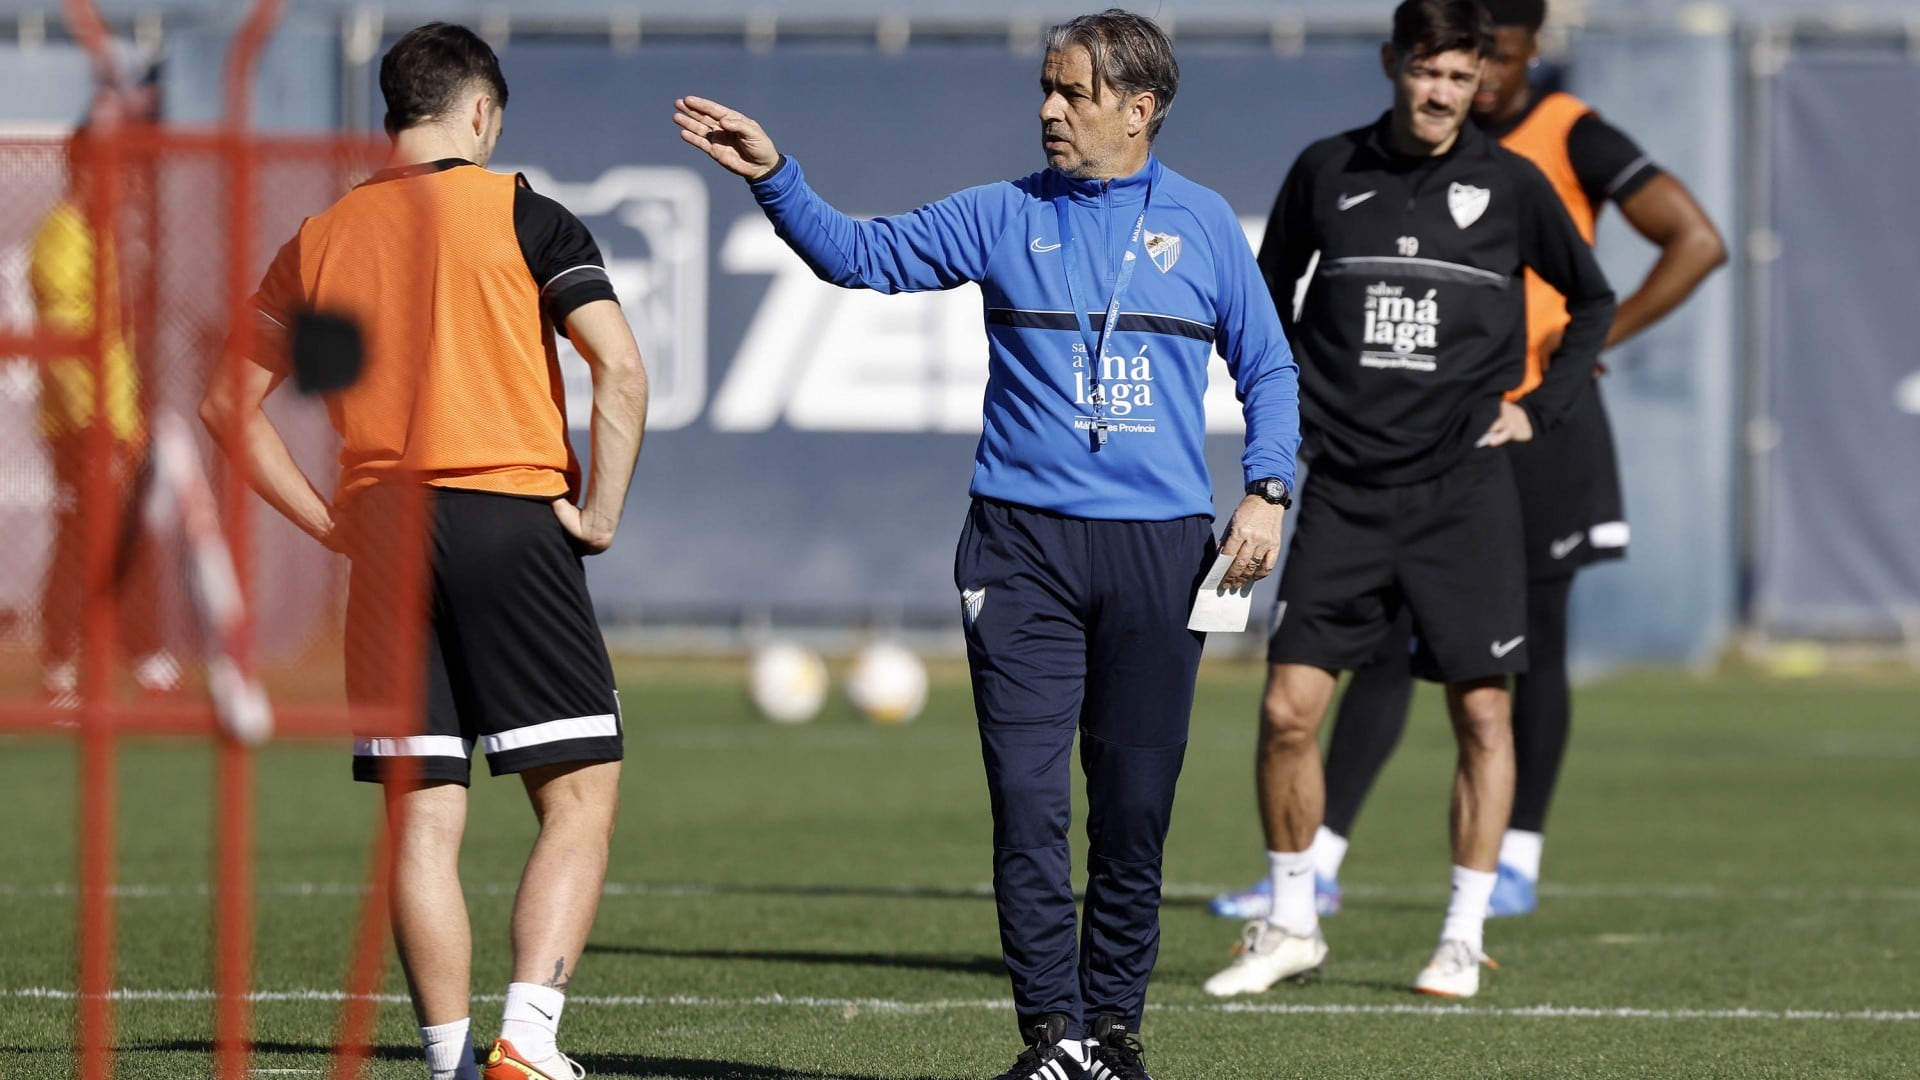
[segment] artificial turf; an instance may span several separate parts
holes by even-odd
[[[1436,693],[1423,689],[1407,739],[1359,823],[1345,868],[1346,910],[1324,926],[1333,950],[1325,978],[1220,1006],[1197,988],[1225,959],[1238,927],[1208,916],[1203,898],[1216,887],[1245,884],[1265,867],[1250,788],[1257,667],[1215,663],[1204,672],[1166,866],[1169,895],[1144,1041],[1159,1080],[1287,1077],[1920,1076],[1920,684],[1910,675],[1798,680],[1643,673],[1580,689],[1575,738],[1551,826],[1539,913],[1490,924],[1487,948],[1501,963],[1466,1006],[1431,1005],[1406,989],[1434,943],[1446,892],[1445,808],[1453,754]],[[750,713],[736,663],[633,661],[620,666],[630,746],[609,887],[565,1017],[562,1044],[598,1077],[982,1079],[999,1073],[1017,1049],[990,901],[986,796],[964,676],[939,666],[927,714],[904,728],[870,726],[836,698],[813,724],[779,728]],[[133,740],[120,753],[120,882],[135,887],[119,905],[118,1076],[211,1076],[210,923],[214,757],[204,746]],[[260,754],[258,1003],[256,1075],[322,1075],[339,1005],[320,996],[341,986],[374,817],[373,791],[350,783],[342,746],[288,743]],[[10,802],[0,853],[0,1079],[73,1075],[76,754],[61,736],[15,736],[0,742],[0,778]],[[492,1033],[507,972],[505,930],[513,883],[534,828],[517,783],[477,781],[464,863],[475,933],[476,1036]],[[410,1011],[398,999],[382,1007],[371,1077],[424,1077]]]

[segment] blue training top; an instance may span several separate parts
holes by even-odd
[[[982,434],[970,493],[1084,519],[1165,520],[1213,513],[1212,489],[1203,454],[1207,365],[1215,343],[1228,363],[1246,419],[1245,480],[1276,476],[1293,488],[1298,437],[1298,371],[1264,280],[1238,220],[1223,198],[1150,159],[1140,173],[1109,181],[1081,181],[1049,169],[1020,179],[970,188],[905,214],[861,221],[834,210],[809,187],[797,162],[789,159],[751,188],[781,238],[826,282],[888,293],[950,289],[970,281],[981,284],[990,352]],[[1127,278],[1097,372],[1088,370],[1086,340],[1074,312],[1063,256],[1071,253],[1079,270],[1073,287],[1097,336],[1118,279]],[[1056,198],[1068,196],[1070,237],[1063,245]],[[1093,431],[1103,417],[1111,435],[1103,444]],[[1129,247],[1137,254],[1131,272],[1120,274]],[[1144,233],[1132,242],[1145,205]]]

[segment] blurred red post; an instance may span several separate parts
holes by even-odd
[[[255,761],[253,749],[228,733],[221,743],[219,770],[218,886],[215,904],[216,970],[215,1062],[220,1080],[246,1080],[251,1056],[251,1000],[254,941],[253,871],[254,867]],[[243,316],[253,286],[249,276],[256,229],[254,160],[250,132],[249,92],[260,55],[281,15],[279,0],[255,0],[226,60],[224,137],[230,208],[227,300],[239,354],[249,355],[254,321]],[[251,583],[251,499],[242,470],[226,469],[221,493],[227,541],[243,591]],[[248,625],[236,637],[234,661],[243,677],[253,675],[251,604],[242,605]],[[230,357],[215,378],[237,378]]]
[[[114,1021],[112,993],[116,950],[116,911],[112,890],[117,850],[117,742],[112,701],[115,665],[114,536],[118,509],[109,469],[87,469],[79,496],[85,517],[96,525],[86,533],[81,669],[80,856],[80,969],[77,1029],[81,1080],[110,1080]],[[101,361],[107,322],[96,313],[86,336],[85,362],[92,366],[92,424],[88,434],[95,461],[109,461],[114,448],[106,418],[107,382]],[[100,145],[85,194],[88,212],[96,223],[108,222],[119,204],[118,147]],[[75,36],[89,49],[102,83],[111,79],[112,59],[104,22],[90,0],[66,0],[67,20]]]

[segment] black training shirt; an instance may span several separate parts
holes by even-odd
[[[1539,431],[1555,425],[1590,381],[1613,314],[1613,296],[1591,252],[1547,179],[1536,167],[1467,123],[1450,151],[1436,157],[1407,157],[1386,149],[1387,114],[1374,124],[1316,142],[1297,158],[1274,203],[1259,261],[1301,367],[1303,435],[1314,466],[1355,484],[1410,484],[1439,475],[1464,459],[1497,416],[1503,392],[1521,383],[1525,370],[1526,328],[1523,268],[1531,267],[1566,297],[1571,320],[1542,385],[1521,402]],[[1316,266],[1297,317],[1292,303],[1295,285],[1311,264]]]

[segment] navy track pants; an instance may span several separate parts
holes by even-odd
[[[955,573],[962,596],[972,682],[994,824],[993,880],[1002,946],[1022,1033],[1050,1012],[1068,1016],[1068,1038],[1083,1038],[1092,1015],[1114,1014],[1137,1032],[1158,948],[1162,853],[1184,754],[1203,635],[1185,629],[1195,590],[1216,549],[1209,518],[1197,516],[1162,522],[1086,520],[977,498],[958,544]],[[1069,841],[1072,748],[1077,731],[1087,790],[1088,873],[1084,917],[1076,921]]]

